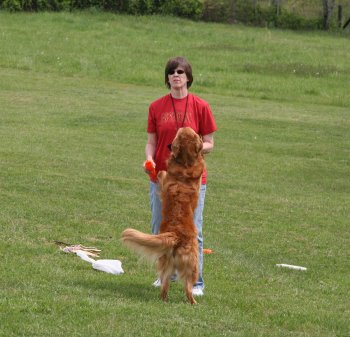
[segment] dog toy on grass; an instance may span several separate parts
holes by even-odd
[[[83,252],[87,255],[97,257],[99,257],[99,253],[102,251],[94,247],[87,247],[80,244],[74,244],[76,245],[69,244],[59,241],[55,241],[55,242],[63,252],[68,253],[72,253]]]
[[[124,273],[121,261],[117,260],[105,260],[107,259],[99,260],[95,260],[91,258],[91,256],[95,257],[99,257],[101,250],[94,247],[87,247],[80,244],[73,245],[59,241],[55,241],[55,242],[63,252],[68,253],[73,253],[80,257],[83,260],[92,264],[93,269],[117,275]]]
[[[277,267],[279,267],[291,269],[305,271],[308,269],[305,267],[300,266],[285,264],[276,264]]]
[[[152,180],[156,179],[157,175],[154,164],[153,163],[151,160],[146,160],[144,164],[145,169],[148,171],[148,174]]]
[[[212,250],[212,249],[204,248],[203,251],[204,254],[211,254],[215,252]]]

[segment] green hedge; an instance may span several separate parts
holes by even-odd
[[[70,1],[64,0],[0,0],[0,8],[11,11],[41,11],[45,10],[52,11],[58,11],[70,9]]]
[[[11,11],[55,11],[93,8],[103,10],[136,15],[160,14],[169,15],[174,15],[194,19],[200,19],[202,12],[202,2],[199,0],[0,0],[0,8]]]
[[[248,25],[274,27],[290,29],[318,29],[322,28],[322,22],[323,18],[315,19],[308,19],[286,11],[282,8],[278,14],[276,7],[272,5],[263,7],[259,5],[254,6],[252,1],[242,0],[238,0],[234,1],[234,6],[232,0],[204,0],[202,19],[206,21],[221,22],[234,22],[243,23]]]
[[[79,10],[92,8],[100,10],[137,15],[163,14],[215,22],[238,22],[250,25],[273,27],[292,29],[318,29],[322,28],[322,22],[323,18],[315,19],[307,19],[295,14],[289,13],[282,8],[278,14],[276,9],[273,5],[262,7],[258,5],[253,7],[253,1],[241,0],[133,0],[0,0],[0,9],[12,11],[46,11]]]

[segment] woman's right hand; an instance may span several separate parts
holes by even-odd
[[[149,175],[154,174],[155,170],[155,165],[156,167],[155,161],[154,163],[153,159],[150,159],[146,160],[143,164],[143,166],[145,173]]]

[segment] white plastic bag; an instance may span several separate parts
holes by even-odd
[[[96,260],[92,265],[93,268],[97,270],[103,271],[109,273],[117,275],[124,273],[124,272],[121,266],[121,262],[118,260]]]
[[[122,268],[122,264],[121,261],[117,260],[98,260],[96,261],[91,258],[88,256],[82,251],[77,251],[76,254],[77,255],[82,259],[92,264],[92,267],[97,270],[117,275],[125,273],[124,272]]]

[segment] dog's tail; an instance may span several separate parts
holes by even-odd
[[[125,245],[143,257],[152,262],[156,261],[159,257],[172,253],[174,247],[178,243],[179,239],[175,233],[171,232],[162,233],[157,235],[146,234],[137,230],[131,228],[125,229],[122,234],[122,239]]]

